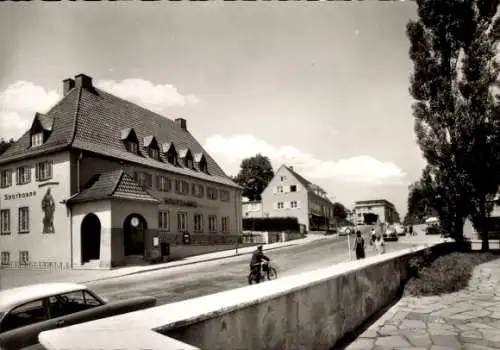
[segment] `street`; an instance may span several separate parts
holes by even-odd
[[[247,285],[247,276],[249,272],[249,264],[250,254],[221,260],[160,270],[90,283],[87,285],[99,295],[106,298],[110,301],[145,295],[157,297],[158,305],[184,300],[240,287]],[[279,279],[286,276],[330,266],[348,260],[347,237],[326,237],[310,243],[268,252],[264,251],[269,257],[273,266],[278,270]],[[408,241],[404,240],[399,242],[387,242],[387,252],[408,248],[413,245]],[[373,248],[367,243],[367,257],[375,254]]]

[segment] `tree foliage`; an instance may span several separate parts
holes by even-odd
[[[347,210],[344,205],[338,202],[334,202],[336,203],[333,203],[333,215],[336,220],[339,221],[345,220],[347,217]]]
[[[415,119],[415,133],[427,165],[419,185],[439,214],[443,226],[458,240],[463,239],[464,218],[473,213],[485,216],[487,211],[484,205],[490,193],[496,192],[498,183],[496,167],[498,163],[496,145],[496,131],[498,127],[497,108],[490,89],[499,75],[494,59],[494,45],[498,40],[498,20],[493,20],[499,1],[474,0],[466,1],[442,0],[417,0],[419,20],[408,22],[407,33],[411,43],[409,55],[414,64],[414,70],[410,83],[410,93],[416,101],[413,106],[413,115]],[[485,171],[492,175],[484,178]]]
[[[239,172],[234,179],[234,181],[243,187],[243,195],[251,200],[261,200],[261,194],[274,176],[272,165],[268,157],[258,154],[255,156],[244,159],[241,163]]]
[[[5,141],[2,137],[2,139],[0,139],[0,155],[4,153],[14,142],[15,141],[11,138],[9,141]]]

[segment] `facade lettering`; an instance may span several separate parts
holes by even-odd
[[[11,194],[5,194],[4,196],[4,200],[23,199],[33,197],[37,195],[36,191],[30,191],[32,192],[27,192]]]
[[[177,199],[169,198],[164,198],[164,204],[168,204],[173,205],[188,207],[194,207],[194,208],[198,206],[197,202],[193,201],[186,201]]]

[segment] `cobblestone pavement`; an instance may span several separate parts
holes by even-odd
[[[462,349],[469,350],[500,349],[500,258],[483,264],[476,267],[468,288],[458,292],[441,296],[423,297],[404,297],[352,343],[345,350],[415,349],[448,350]]]

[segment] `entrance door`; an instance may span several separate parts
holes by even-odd
[[[124,246],[125,256],[132,255],[139,255],[143,256],[145,252],[145,232],[147,229],[147,224],[145,219],[141,215],[137,214],[131,214],[125,219],[124,224],[123,233],[124,231]]]
[[[81,224],[81,256],[82,264],[87,262],[91,260],[98,260],[100,257],[101,228],[100,220],[95,214],[91,213],[86,215]]]

